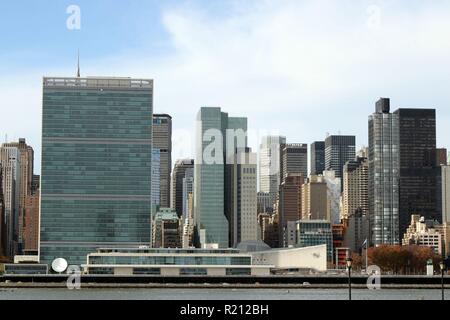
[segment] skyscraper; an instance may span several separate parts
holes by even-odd
[[[356,154],[355,146],[356,140],[355,136],[332,135],[325,138],[325,170],[331,170],[335,171],[336,177],[339,178],[343,178],[343,168],[345,164],[349,161],[354,159]]]
[[[161,185],[160,180],[161,175],[160,172],[160,149],[158,148],[153,148],[152,151],[152,185],[151,189],[152,203],[152,214],[156,213],[160,206],[161,197],[160,196]]]
[[[187,218],[189,215],[189,205],[190,199],[193,195],[194,185],[194,168],[187,168],[183,179],[182,188],[182,212],[183,218]]]
[[[19,252],[19,224],[21,193],[21,178],[20,151],[17,146],[7,146],[3,145],[0,149],[0,163],[2,164],[3,172],[3,181],[2,179],[4,198],[4,216],[5,230],[4,243],[5,253],[8,257],[12,257]]]
[[[327,185],[327,195],[329,211],[329,219],[332,224],[338,224],[341,222],[340,211],[341,189],[341,178],[337,178],[334,171],[330,170],[323,171],[323,178]]]
[[[311,156],[310,154],[311,160],[311,175],[319,175],[323,174],[323,171],[325,171],[325,142],[323,141],[317,141],[313,143],[312,143],[310,148]]]
[[[303,220],[325,220],[331,222],[330,209],[330,203],[328,200],[328,191],[327,184],[323,176],[310,176],[302,187],[301,200],[301,216]]]
[[[160,206],[167,208],[171,206],[170,195],[171,170],[172,168],[172,160],[171,156],[172,152],[172,116],[165,114],[153,114],[153,148],[159,149],[160,153]]]
[[[231,178],[230,170],[234,163],[236,151],[243,150],[247,147],[247,119],[230,117],[219,108],[215,107],[202,107],[197,116],[197,127],[194,187],[195,209],[195,222],[199,241],[202,246],[208,245],[222,247],[230,246],[229,231],[232,212],[231,208],[232,188],[230,184]]]
[[[411,221],[411,215],[416,214],[421,216],[428,220],[441,220],[441,209],[440,194],[438,194],[438,186],[440,186],[440,169],[436,165],[436,111],[433,109],[401,109],[394,112],[399,118],[400,169],[399,202],[399,224],[401,237],[405,232]]]
[[[441,185],[442,191],[441,189],[442,195],[442,221],[445,225],[446,224],[450,223],[450,166],[442,166],[441,169],[442,170],[441,177],[442,181]]]
[[[288,228],[289,223],[297,221],[301,219],[302,207],[302,187],[305,177],[300,173],[291,173],[285,178],[280,187],[279,198],[279,231],[280,235],[279,237],[280,241],[279,242],[283,247],[287,246],[289,241]]]
[[[240,243],[246,241],[254,241],[258,240],[257,202],[257,155],[249,149],[237,152],[234,163],[232,167],[232,210],[230,227],[230,237],[232,246],[235,247]]]
[[[15,185],[18,189],[18,196],[19,200],[17,204],[18,208],[16,220],[17,224],[15,234],[16,251],[15,254],[20,253],[23,248],[23,231],[24,214],[26,198],[31,194],[34,160],[34,152],[32,147],[26,144],[26,140],[24,138],[20,138],[18,142],[3,143],[2,148],[17,148],[19,155],[19,163],[20,167],[18,180]]]
[[[186,170],[194,168],[194,159],[182,159],[176,161],[173,170],[172,174],[171,189],[171,203],[172,201],[171,208],[181,217],[183,214],[183,180],[186,176]]]
[[[259,191],[269,194],[271,198],[270,201],[272,207],[279,190],[280,180],[280,171],[281,165],[280,154],[281,150],[280,146],[286,144],[286,137],[282,136],[266,136],[262,138],[259,151]]]
[[[399,119],[398,114],[390,113],[390,100],[387,98],[381,98],[376,104],[376,111],[369,118],[368,126],[369,130],[369,205],[371,236],[371,242],[373,245],[388,244],[400,244],[399,227],[399,172],[400,168],[399,135]]]
[[[102,246],[137,246],[150,244],[151,183],[153,80],[121,78],[88,77],[90,78],[43,78],[42,169],[41,173],[40,262],[49,263],[55,258],[62,257],[68,260],[69,264],[80,264],[86,262],[86,255]]]
[[[347,162],[344,168],[343,178],[344,182],[343,185],[344,187],[342,195],[343,203],[343,218],[347,218],[356,213],[357,211],[360,212],[359,216],[363,215],[368,217],[369,212],[368,183],[368,160],[366,154],[359,156],[357,156],[355,160]]]
[[[6,227],[4,219],[4,213],[5,206],[4,202],[3,183],[3,170],[1,162],[0,163],[0,256],[4,256],[5,254],[5,250],[4,246],[6,242]]]
[[[280,180],[282,184],[288,175],[293,174],[300,174],[304,177],[308,177],[308,149],[307,144],[293,143],[295,144],[287,144],[281,145],[281,176]]]
[[[448,163],[448,158],[447,149],[445,148],[438,148],[436,151],[436,166],[447,165]]]

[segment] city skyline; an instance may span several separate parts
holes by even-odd
[[[249,128],[261,133],[257,138],[249,137],[249,146],[256,151],[262,135],[277,134],[289,137],[287,143],[322,141],[327,133],[357,136],[356,148],[368,145],[366,122],[376,100],[382,96],[391,97],[393,108],[437,108],[437,146],[450,146],[448,98],[445,86],[449,78],[447,58],[450,48],[443,40],[448,20],[444,19],[450,5],[442,3],[409,3],[366,2],[352,6],[325,1],[318,3],[291,1],[280,3],[250,1],[240,6],[233,2],[216,2],[207,6],[196,1],[184,2],[144,3],[140,8],[102,1],[91,4],[86,1],[78,1],[81,12],[81,30],[67,30],[66,25],[68,3],[29,4],[34,9],[23,13],[12,4],[5,4],[5,12],[12,11],[0,23],[1,28],[22,22],[33,27],[8,34],[3,47],[7,46],[0,68],[9,77],[0,80],[0,92],[4,98],[2,113],[5,124],[0,131],[1,140],[15,141],[24,136],[35,149],[36,173],[40,174],[40,111],[41,95],[39,88],[44,75],[76,75],[77,50],[80,49],[81,74],[142,77],[155,79],[155,112],[173,115],[173,162],[180,158],[193,158],[194,125],[197,109],[205,105],[219,106],[234,114],[241,114],[249,118]],[[60,40],[48,48],[40,48],[49,41],[35,35],[34,30]],[[120,30],[125,24],[118,14],[136,17],[130,25]],[[191,148],[186,150],[184,141],[187,132],[191,135]],[[104,35],[107,29],[116,31],[116,38]],[[327,22],[319,28],[313,17]],[[222,41],[214,46],[213,33]],[[379,24],[374,23],[377,10],[381,18]],[[40,18],[49,21],[44,27],[39,24]],[[264,43],[271,43],[271,50],[264,50]],[[213,82],[207,75],[220,74]],[[24,125],[16,126],[17,119],[22,119]],[[104,21],[105,14],[111,15],[108,23]],[[429,79],[434,79],[433,87],[428,87]],[[150,12],[152,21],[146,22]],[[288,45],[294,49],[285,50]],[[326,110],[328,117],[322,117]]]

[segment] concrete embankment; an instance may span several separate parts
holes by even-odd
[[[149,276],[113,276],[83,275],[80,280],[83,288],[181,288],[202,289],[206,288],[215,289],[231,288],[242,289],[300,289],[335,289],[348,287],[348,279],[345,275],[333,276],[280,276],[258,277],[171,277]],[[0,277],[0,289],[5,288],[66,288],[68,275],[9,275]],[[389,289],[434,289],[441,288],[441,276],[381,276],[380,281],[382,288]],[[359,275],[352,278],[352,288],[367,288],[368,277]],[[444,277],[444,282],[450,289],[450,277]]]

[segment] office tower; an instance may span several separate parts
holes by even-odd
[[[17,219],[17,228],[16,233],[17,239],[15,240],[17,252],[15,253],[19,253],[22,249],[23,243],[23,232],[24,212],[26,197],[31,194],[32,181],[33,175],[34,153],[33,148],[26,144],[26,140],[24,138],[20,138],[18,142],[13,142],[5,143],[1,146],[4,148],[17,148],[19,151],[20,173],[18,185],[19,191],[18,215],[16,219]]]
[[[150,244],[152,130],[153,80],[122,78],[91,77],[87,78],[43,78],[43,108],[40,237],[40,262],[49,263],[57,257],[65,258],[71,264],[81,264],[86,262],[86,255],[103,246],[137,246]]]
[[[247,146],[247,119],[230,117],[219,108],[211,107],[202,107],[197,116],[197,127],[194,190],[195,221],[199,241],[202,247],[226,247],[230,245],[229,233],[231,217],[231,175],[230,170],[234,162],[236,150],[244,150]]]
[[[328,191],[327,184],[323,176],[310,176],[303,186],[302,191],[301,201],[302,203],[301,207],[302,211],[301,218],[307,220],[307,219],[314,220],[324,220],[331,221],[330,212],[330,203],[328,200]]]
[[[185,218],[189,216],[189,208],[191,199],[193,195],[194,183],[194,168],[187,168],[185,174],[185,176],[182,181],[182,212],[183,218]]]
[[[349,161],[354,159],[356,154],[355,146],[356,140],[355,136],[332,135],[325,138],[325,170],[334,170],[337,178],[343,178],[343,168],[345,164]],[[342,186],[342,180],[341,182],[341,188]]]
[[[21,157],[19,148],[16,146],[5,146],[4,143],[0,149],[0,163],[2,164],[3,172],[3,181],[2,179],[4,198],[4,221],[5,225],[4,246],[6,256],[11,257],[11,258],[19,252],[19,224],[21,193],[21,168],[20,161]]]
[[[274,205],[273,197],[271,193],[265,192],[258,192],[257,195],[257,212],[260,213],[272,213],[273,211],[273,203]]]
[[[6,242],[6,236],[5,238],[6,232],[6,225],[4,219],[5,211],[4,213],[5,206],[4,202],[3,183],[3,171],[2,164],[0,161],[0,256],[4,256],[5,254],[5,250],[4,246]]]
[[[172,116],[165,114],[153,114],[153,148],[159,149],[160,153],[160,203],[161,207],[170,207],[171,203],[170,198],[170,190],[172,162]]]
[[[258,221],[260,236],[262,241],[263,241],[272,248],[279,248],[279,241],[278,218],[278,214],[262,213],[258,215]]]
[[[257,219],[257,155],[248,148],[246,150],[238,151],[236,155],[231,174],[232,176],[231,182],[232,190],[232,210],[230,227],[230,237],[232,246],[235,247],[241,242],[258,240],[257,227],[258,224]]]
[[[271,196],[270,199],[272,207],[279,190],[280,178],[281,159],[280,161],[281,144],[282,145],[286,144],[286,137],[282,136],[264,136],[261,141],[259,152],[259,191],[262,192],[267,193]]]
[[[325,171],[325,142],[323,141],[317,141],[313,143],[312,142],[310,150],[311,154],[310,156],[311,158],[311,175],[319,175],[323,174],[323,171]]]
[[[450,223],[450,166],[442,166],[441,169],[441,181],[442,207],[442,222],[445,223]]]
[[[433,109],[399,109],[394,112],[399,119],[400,170],[399,195],[399,234],[403,236],[410,223],[412,214],[416,214],[421,216],[428,220],[441,220],[441,213],[440,188],[438,194],[438,186],[440,186],[440,167],[436,167],[436,111]]]
[[[291,174],[300,174],[304,177],[308,177],[308,151],[307,144],[285,144],[281,146],[281,179],[280,177],[281,184],[284,182],[286,177]]]
[[[172,200],[171,208],[176,211],[179,216],[183,216],[183,180],[186,175],[186,170],[194,168],[194,159],[180,159],[182,160],[177,160],[174,166],[172,175],[171,188],[171,202]]]
[[[369,217],[367,213],[364,213],[362,209],[357,209],[356,211],[349,214],[346,219],[347,223],[347,226],[345,230],[344,241],[345,246],[349,248],[353,252],[358,254],[362,254],[362,250],[366,248],[365,247],[364,242],[369,239],[370,234],[369,223]]]
[[[332,224],[338,224],[341,222],[340,213],[341,189],[341,179],[336,177],[334,170],[327,170],[323,172],[323,179],[326,183],[327,187],[327,194],[329,213],[330,220]]]
[[[288,235],[287,228],[289,222],[295,222],[301,218],[302,206],[302,186],[304,182],[304,176],[300,173],[294,173],[289,175],[285,178],[280,187],[279,206],[279,221],[280,243],[281,246],[286,247],[288,244]]]
[[[160,150],[153,147],[152,152],[152,185],[151,189],[152,195],[152,207],[157,209],[160,205],[160,199],[161,201],[160,193],[161,189],[160,176],[161,178],[160,169],[160,163],[161,165],[160,158]]]
[[[156,214],[153,219],[152,226],[152,248],[182,248],[182,227],[181,220],[178,216],[176,212],[169,208],[161,208]]]
[[[327,261],[333,261],[333,241],[332,226],[329,221],[317,220],[300,220],[296,222],[296,235],[297,241],[296,246],[301,247],[317,246],[318,245],[326,244],[327,248]]]
[[[390,100],[387,98],[381,98],[376,104],[376,111],[369,118],[368,124],[369,130],[369,209],[371,232],[371,241],[372,245],[378,245],[385,244],[392,245],[400,243],[399,228],[399,172],[400,168],[399,135],[399,119],[398,114],[390,113]]]
[[[436,150],[436,166],[438,167],[442,165],[446,165],[448,164],[447,149],[445,148],[439,148],[437,149]]]
[[[357,156],[355,160],[350,161],[344,166],[343,179],[344,180],[342,198],[343,206],[342,210],[343,216],[342,218],[348,218],[357,211],[361,211],[363,215],[368,215],[369,211],[368,179],[368,159],[365,154],[362,156]]]

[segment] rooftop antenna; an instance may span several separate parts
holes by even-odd
[[[77,68],[77,77],[80,78],[80,62],[79,55],[80,57],[79,53],[79,49],[78,48],[78,53]]]

